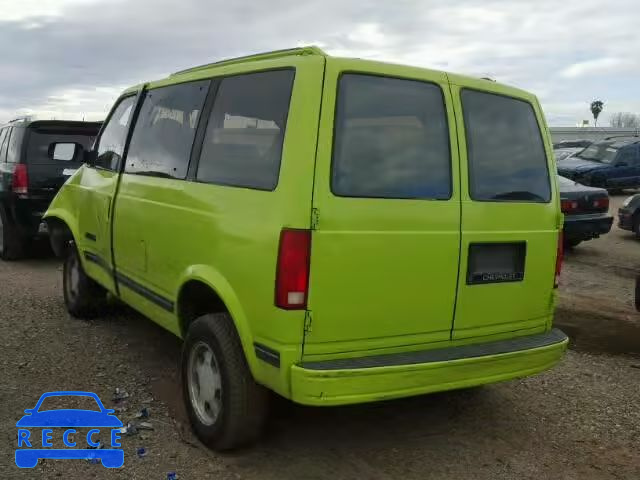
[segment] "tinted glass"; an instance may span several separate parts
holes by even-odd
[[[462,99],[467,145],[469,171],[470,195],[474,200],[502,201],[549,202],[551,194],[546,155],[541,133],[532,107],[528,102],[504,96],[470,90],[462,90]]]
[[[20,162],[20,158],[22,141],[24,137],[25,129],[23,128],[17,128],[13,127],[11,135],[8,142],[7,154],[6,161],[9,163],[16,163]]]
[[[82,150],[90,150],[95,136],[96,132],[90,132],[85,135],[81,134],[66,134],[59,132],[49,132],[45,130],[40,130],[36,131],[31,131],[28,138],[27,155],[27,162],[31,164],[57,164],[62,160],[54,160],[50,154],[49,148],[52,143],[61,143],[78,144],[83,148],[76,148],[75,152],[71,149],[72,155],[68,162],[73,162],[82,163]]]
[[[267,190],[273,190],[277,185],[287,118],[294,75],[293,70],[279,70],[224,78],[221,82],[208,123],[197,172],[197,180],[205,182]]]
[[[117,170],[120,160],[122,156],[126,139],[127,129],[136,99],[135,95],[122,99],[114,111],[100,136],[98,145],[96,165],[100,167],[112,170]]]
[[[210,81],[200,81],[155,89],[147,92],[135,126],[126,160],[125,172],[152,175],[182,179],[186,177],[191,150],[199,117],[209,86]]]
[[[448,127],[442,91],[437,85],[422,82],[354,74],[346,74],[340,78],[335,127],[335,134],[332,171],[332,191],[339,196],[430,199],[448,199],[451,194],[451,166]]]

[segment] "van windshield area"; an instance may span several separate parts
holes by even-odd
[[[551,188],[546,155],[542,135],[531,103],[515,98],[467,89],[462,91],[461,95],[466,133],[469,174],[469,192],[472,199],[482,201],[549,202],[551,198]]]
[[[616,156],[618,151],[617,147],[612,144],[615,142],[602,142],[595,144],[593,144],[574,156],[585,160],[595,161],[608,164],[612,163]]]

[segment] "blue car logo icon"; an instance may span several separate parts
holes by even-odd
[[[122,422],[113,414],[114,410],[105,408],[97,395],[91,392],[71,391],[48,392],[42,395],[33,409],[25,409],[25,415],[15,424],[18,429],[18,447],[15,452],[15,461],[17,466],[23,468],[32,468],[36,466],[39,459],[100,459],[103,465],[108,468],[117,468],[122,466],[124,462],[124,453],[119,442],[120,429]],[[39,411],[44,399],[51,397],[66,397],[90,397],[94,399],[99,407],[100,411],[77,409],[62,409]],[[77,432],[74,428],[87,428],[91,428],[86,435],[87,446],[92,448],[74,448],[77,442],[72,442],[69,437]],[[51,441],[53,433],[52,428],[66,428],[62,437],[65,446],[70,448],[58,449],[53,449]],[[109,435],[111,448],[97,448],[101,445],[97,440],[98,435],[102,433],[101,429],[110,430]],[[41,441],[30,429],[36,427],[45,427],[41,434]],[[38,448],[40,442],[42,448]]]

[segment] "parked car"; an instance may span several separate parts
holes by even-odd
[[[45,226],[41,221],[42,215],[62,184],[82,163],[83,151],[89,150],[101,123],[68,121],[21,121],[11,123],[0,127],[0,258],[7,260],[17,259],[25,255],[34,237],[46,233]],[[54,159],[52,145],[57,142],[65,142],[66,146],[60,145]]]
[[[46,213],[54,250],[66,257],[63,275],[65,305],[72,316],[97,316],[107,291],[184,339],[182,362],[183,391],[189,417],[199,439],[216,449],[231,448],[255,439],[265,419],[268,389],[301,404],[323,406],[368,402],[465,387],[530,375],[553,367],[566,350],[567,336],[552,327],[554,288],[561,264],[560,208],[551,147],[542,131],[545,119],[535,95],[490,81],[379,62],[329,57],[315,46],[257,55],[193,68],[125,91],[116,102],[85,165],[69,179]]]
[[[558,176],[562,212],[564,213],[564,242],[566,247],[574,247],[583,241],[593,239],[609,232],[614,218],[608,213],[609,205],[609,195],[605,189],[585,186],[571,180]]]
[[[630,137],[611,137],[591,145],[580,152],[558,163],[558,174],[576,181],[584,185],[605,188],[611,192],[617,192],[624,188],[633,188],[640,187],[640,137],[634,136]]]
[[[585,139],[576,139],[574,140],[564,140],[554,143],[553,146],[554,149],[563,149],[572,148],[583,149],[591,145],[593,141]]]
[[[618,226],[622,229],[632,231],[640,240],[640,193],[627,197],[618,211]]]

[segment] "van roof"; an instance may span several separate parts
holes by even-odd
[[[173,76],[179,75],[207,69],[218,66],[250,62],[255,61],[266,60],[291,56],[298,56],[313,55],[328,56],[327,53],[318,47],[314,46],[306,46],[297,48],[277,50],[273,51],[226,59],[178,71],[170,75]]]
[[[152,83],[161,83],[163,86],[184,81],[183,77],[194,73],[203,72],[224,66],[282,58],[294,56],[318,56],[329,57],[331,56],[319,47],[311,45],[301,47],[271,51],[226,59],[189,68],[177,71],[164,78]],[[497,82],[493,79],[468,76],[441,71],[423,68],[423,69],[446,74],[452,83],[463,84],[471,84],[477,82],[490,82],[495,85],[500,87],[504,87],[516,93],[528,95],[529,92]],[[130,94],[139,90],[147,82],[130,87],[122,93],[124,94]],[[365,60],[368,62],[380,64],[387,64],[388,62],[377,61],[373,60]],[[362,60],[353,57],[352,60]]]

